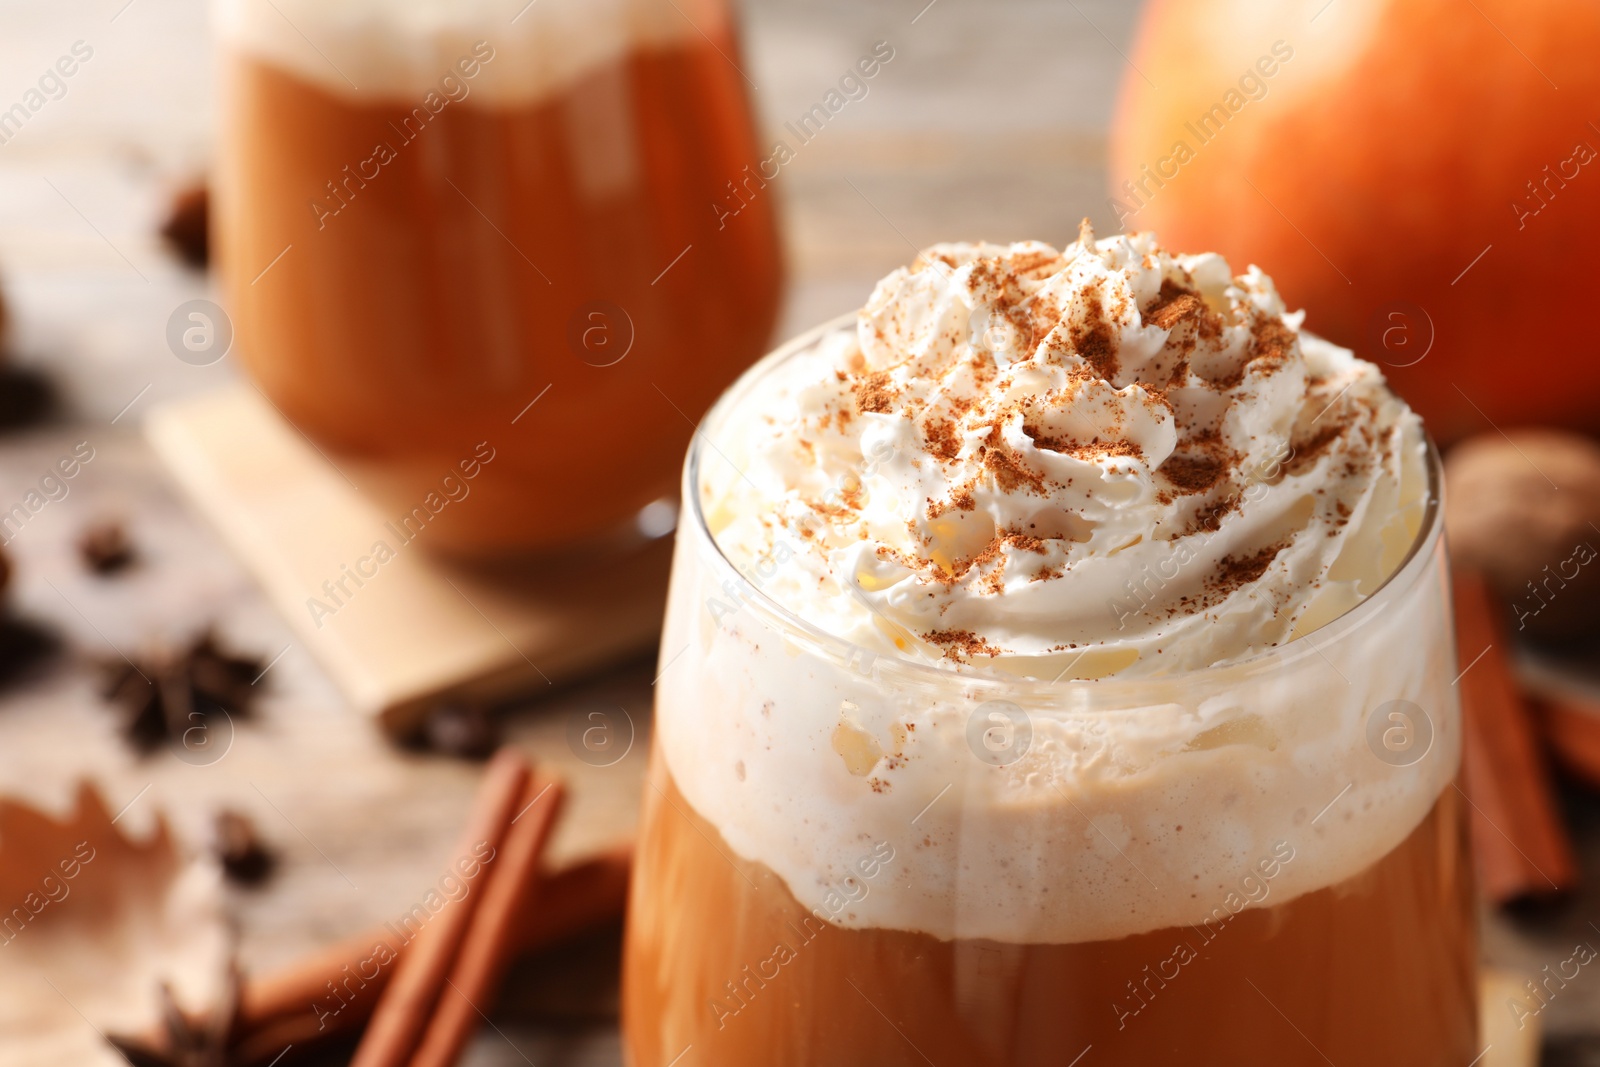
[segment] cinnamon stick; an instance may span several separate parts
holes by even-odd
[[[1570,773],[1590,786],[1600,788],[1600,700],[1574,693],[1542,691],[1535,698],[1543,735],[1557,762]]]
[[[245,981],[240,1003],[241,1030],[246,1036],[232,1051],[233,1061],[244,1067],[268,1067],[289,1044],[303,1048],[360,1030],[369,1018],[394,972],[394,959],[387,966],[362,972],[367,985],[341,1004],[329,994],[329,987],[352,973],[352,969],[378,956],[380,946],[399,957],[409,951],[406,940],[389,925],[381,924],[300,958],[280,969]],[[514,954],[531,954],[621,918],[627,896],[633,852],[631,842],[553,872],[543,871],[535,886],[537,909],[524,908],[524,926],[513,938]]]
[[[380,924],[299,959],[273,972],[247,979],[241,997],[242,1028],[249,1033],[276,1031],[299,1036],[280,1040],[272,1050],[274,1055],[289,1043],[298,1044],[351,1031],[364,1024],[395,971],[394,960],[372,973],[372,967],[358,973],[368,985],[341,1005],[331,1000],[328,988],[365,961],[381,955],[380,948],[400,957],[410,951],[406,939],[390,924]],[[620,917],[625,903],[633,853],[632,844],[626,844],[554,872],[544,872],[536,886],[538,908],[525,908],[524,925],[513,941],[517,954],[531,953]]]
[[[295,1032],[331,1034],[347,1031],[365,1022],[395,972],[395,960],[371,974],[371,970],[359,974],[362,962],[389,953],[398,957],[407,950],[402,935],[386,925],[379,925],[317,950],[263,976],[247,978],[240,998],[241,1029],[252,1033],[293,1021]],[[342,1002],[331,1001],[330,990],[354,968],[368,985]]]
[[[513,952],[512,936],[522,925],[526,907],[536,907],[537,869],[564,797],[560,783],[535,780],[527,784],[522,808],[506,835],[503,857],[493,871],[446,981],[446,988],[435,1007],[415,1054],[409,1061],[411,1067],[452,1067],[489,1009]]]
[[[1460,661],[1467,666],[1458,680],[1463,710],[1463,786],[1472,808],[1471,833],[1480,887],[1487,898],[1498,905],[1562,895],[1575,887],[1578,877],[1571,843],[1555,805],[1551,784],[1529,708],[1517,686],[1510,660],[1510,647],[1499,608],[1481,574],[1458,570],[1454,577],[1454,607]]]
[[[523,925],[516,938],[518,954],[531,953],[621,917],[627,900],[634,850],[630,842],[551,874],[546,874],[536,886],[537,907],[524,909]]]
[[[502,748],[491,761],[462,838],[452,854],[452,866],[476,860],[481,862],[466,894],[448,902],[423,925],[412,940],[409,951],[391,964],[394,972],[371,1017],[367,1030],[351,1062],[351,1067],[397,1067],[406,1063],[435,1007],[474,916],[493,883],[511,835],[512,821],[521,805],[532,772],[526,760],[510,748]],[[471,866],[460,869],[464,878]]]

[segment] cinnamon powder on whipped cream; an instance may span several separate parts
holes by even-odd
[[[1097,240],[1085,222],[1078,241],[1059,250],[1041,243],[936,245],[880,281],[852,329],[837,330],[766,374],[742,407],[763,417],[732,415],[717,442],[742,472],[701,488],[731,519],[715,536],[734,562],[770,559],[779,538],[798,547],[762,589],[796,614],[861,645],[942,663],[1045,677],[1160,674],[1235,660],[1322,625],[1369,595],[1405,554],[1420,519],[1424,450],[1420,423],[1371,365],[1301,329],[1303,314],[1287,310],[1268,277],[1253,266],[1237,276],[1220,256],[1174,254],[1146,233]]]

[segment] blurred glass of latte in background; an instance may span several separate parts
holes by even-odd
[[[626,533],[643,507],[674,492],[677,460],[702,409],[764,349],[775,315],[781,272],[770,196],[727,220],[717,216],[727,185],[757,155],[731,14],[723,0],[215,0],[222,53],[223,105],[215,209],[225,287],[245,368],[273,404],[396,522],[423,509],[427,545],[481,558],[563,546]]]

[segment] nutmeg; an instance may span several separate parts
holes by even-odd
[[[1455,447],[1445,461],[1445,524],[1455,564],[1481,571],[1512,611],[1511,629],[1541,637],[1566,638],[1593,631],[1600,618],[1600,445],[1587,437],[1556,430],[1528,429],[1472,437]]]

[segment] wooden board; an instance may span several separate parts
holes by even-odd
[[[649,646],[658,636],[664,598],[670,538],[623,556],[574,555],[515,566],[476,569],[398,542],[378,509],[360,494],[248,384],[232,384],[220,390],[157,407],[146,419],[146,435],[194,504],[214,525],[356,709],[378,717],[393,733],[405,730],[430,703],[453,697],[493,700],[571,678]],[[358,587],[345,576],[342,592],[326,590],[382,539],[396,552]]]

